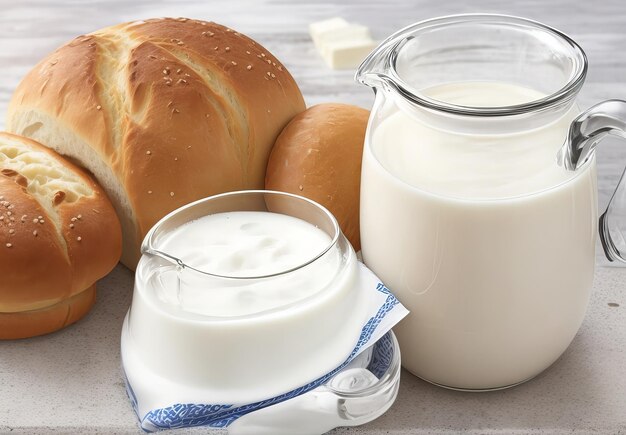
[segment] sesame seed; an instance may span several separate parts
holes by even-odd
[[[218,46],[214,47],[214,50],[217,51],[218,50]]]
[[[271,64],[271,60],[270,59],[266,59],[267,63],[270,64]]]
[[[151,151],[147,150],[149,151],[146,151],[146,155],[151,155]]]
[[[170,192],[170,196],[173,197],[175,195],[174,192]]]
[[[251,70],[252,69],[252,65],[247,65],[246,69],[247,67],[247,70]]]
[[[268,71],[266,74],[268,75],[266,76],[271,76],[271,72]]]
[[[12,248],[10,247],[14,246],[10,243],[6,243],[6,245],[4,245],[8,248]]]
[[[232,29],[228,28],[227,27],[226,32],[232,32]]]
[[[56,59],[50,62],[52,66],[53,65],[56,65],[58,63],[58,59]]]
[[[4,220],[4,216],[0,216],[0,221],[3,221]]]
[[[182,84],[187,84],[188,82],[184,79],[179,79],[177,82],[177,84],[184,83]]]
[[[152,190],[148,190],[148,194],[152,194]]]
[[[225,51],[229,52],[230,51],[230,47],[228,45],[226,48],[225,46]]]
[[[282,71],[282,66],[278,65],[280,66],[277,67],[279,71]]]
[[[33,223],[37,223],[39,220],[40,219],[37,218],[33,219]]]
[[[154,55],[149,55],[148,57],[152,59],[156,59],[158,58]]]
[[[72,223],[72,224],[69,225],[69,228],[72,229],[76,226]]]
[[[277,77],[275,75],[275,74],[272,73],[271,76],[273,78]]]
[[[301,185],[299,185],[299,190],[302,191],[303,190],[303,186]]]
[[[27,218],[27,215],[23,215],[21,218],[22,222],[23,221]]]
[[[261,53],[262,58],[263,57],[265,57],[267,56],[263,53]]]
[[[246,51],[246,54],[250,55],[251,54],[250,51]]]
[[[102,108],[102,106],[101,105],[97,105],[96,108],[97,110],[101,110]]]
[[[7,215],[10,216],[12,215],[12,212],[11,211],[7,211]]]
[[[33,234],[36,238],[38,235],[38,234],[37,230],[35,230],[34,229]]]
[[[167,68],[163,70],[163,74],[168,75],[170,74],[169,68],[168,70]]]
[[[76,217],[72,217],[71,220],[71,222],[76,222],[77,220],[77,218]]]
[[[179,74],[182,72],[182,69],[179,68],[179,70],[178,68],[176,72]]]
[[[15,230],[14,229],[10,229],[9,232],[9,234],[14,234],[15,232]]]
[[[164,83],[168,86],[171,86],[172,85],[172,81],[170,80],[169,80]]]
[[[180,113],[179,109],[175,108],[173,111],[173,113]]]
[[[80,236],[78,236],[76,240],[79,242],[83,241],[82,240],[82,237]]]
[[[43,216],[39,215],[38,217],[37,215],[37,219],[43,219]]]
[[[40,220],[39,221],[40,224],[44,224],[45,222],[46,221],[42,219]]]
[[[178,157],[175,157],[174,160],[177,161],[178,161]]]
[[[78,214],[77,217],[79,220],[82,219],[82,215],[80,214]]]
[[[232,65],[236,66],[238,64],[234,61],[231,61]]]
[[[177,45],[182,46],[184,44],[183,41],[179,41],[178,43],[177,41]]]

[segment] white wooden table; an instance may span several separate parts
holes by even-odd
[[[589,77],[578,101],[583,108],[606,98],[626,98],[626,4],[623,0],[599,1],[484,0],[459,2],[393,0],[356,2],[255,0],[184,1],[134,0],[86,1],[0,0],[0,128],[3,122],[9,97],[20,79],[42,56],[70,38],[118,22],[157,16],[184,16],[221,22],[251,36],[267,47],[287,66],[299,84],[309,105],[321,102],[347,102],[370,108],[372,92],[353,83],[353,72],[328,70],[316,53],[306,31],[308,23],[337,15],[369,26],[378,40],[409,23],[436,16],[467,12],[494,12],[523,16],[545,22],[569,34],[585,48],[590,61]],[[534,380],[511,390],[481,394],[457,393],[434,387],[404,372],[398,400],[389,412],[371,424],[356,429],[338,429],[335,433],[375,434],[444,433],[626,433],[626,268],[612,267],[599,255],[594,293],[585,322],[569,349],[553,366]],[[120,373],[119,340],[121,321],[131,299],[133,274],[120,265],[99,284],[99,299],[92,312],[75,326],[47,336],[26,340],[0,343],[0,433],[140,433],[125,393]],[[603,142],[598,153],[600,204],[603,208],[626,163],[626,144],[613,140]]]

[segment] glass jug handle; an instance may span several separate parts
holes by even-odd
[[[561,153],[560,159],[566,168],[570,170],[575,170],[579,168],[592,157],[597,144],[605,137],[610,134],[626,139],[626,101],[620,100],[607,100],[592,107],[577,117],[572,123],[569,130],[567,141]],[[600,216],[599,227],[600,238],[606,257],[611,261],[618,260],[626,263],[626,184],[625,169],[604,213]]]

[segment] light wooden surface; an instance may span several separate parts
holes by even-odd
[[[341,1],[232,0],[208,1],[117,0],[93,1],[0,0],[0,128],[3,124],[7,103],[20,78],[44,55],[72,37],[118,22],[157,16],[183,16],[218,21],[257,39],[285,63],[299,84],[309,105],[321,102],[347,102],[369,108],[373,100],[371,90],[354,84],[352,71],[329,71],[317,55],[306,31],[308,23],[336,15],[369,26],[378,40],[400,28],[428,17],[467,12],[492,12],[523,16],[547,23],[571,35],[585,50],[591,63],[587,83],[578,100],[583,109],[605,98],[626,98],[626,1],[571,1],[519,0],[511,3],[496,0],[436,1],[385,0]],[[618,433],[626,431],[626,269],[600,267],[589,313],[578,335],[564,356],[538,379],[509,391],[477,395],[450,392],[428,385],[405,372],[398,401],[387,414],[370,425],[337,433],[392,434],[465,432],[478,433]],[[123,390],[119,369],[119,335],[121,319],[130,301],[132,274],[121,266],[100,283],[100,298],[93,312],[76,326],[56,334],[27,341],[0,343],[0,432],[73,432],[130,433],[139,431]],[[606,139],[598,151],[600,206],[605,205],[626,161],[626,143]],[[619,303],[620,307],[609,307],[608,302]],[[599,255],[599,265],[608,265]]]

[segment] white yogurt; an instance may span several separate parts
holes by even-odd
[[[330,244],[331,238],[326,232],[303,220],[283,214],[254,211],[236,211],[205,216],[181,226],[162,239],[160,249],[181,260],[187,265],[203,272],[227,277],[248,278],[272,275],[294,269],[310,261],[323,252]],[[292,276],[260,281],[253,280],[241,281],[224,280],[219,286],[204,285],[205,276],[193,273],[183,275],[180,290],[175,282],[179,277],[171,274],[164,277],[166,284],[157,288],[156,293],[163,302],[179,306],[183,311],[211,316],[241,316],[262,312],[291,304],[310,296],[324,287],[335,274],[341,262],[341,256],[331,253],[313,266],[306,276],[297,273]]]
[[[308,222],[285,214],[255,211],[240,211],[203,215],[201,203],[175,217],[165,218],[166,224],[156,226],[153,234],[149,236],[152,248],[184,261],[183,269],[155,255],[143,255],[137,269],[134,295],[128,318],[128,338],[123,364],[134,373],[147,372],[167,380],[162,387],[168,391],[173,401],[207,403],[207,391],[225,403],[244,403],[278,395],[331,371],[344,361],[359,339],[366,302],[360,295],[356,255],[343,235],[339,233],[335,244],[328,232]],[[326,213],[303,199],[279,198],[275,195],[266,200],[272,207],[300,211],[305,214]],[[336,225],[330,216],[321,220],[319,224],[328,230]],[[185,215],[202,217],[185,220]]]

